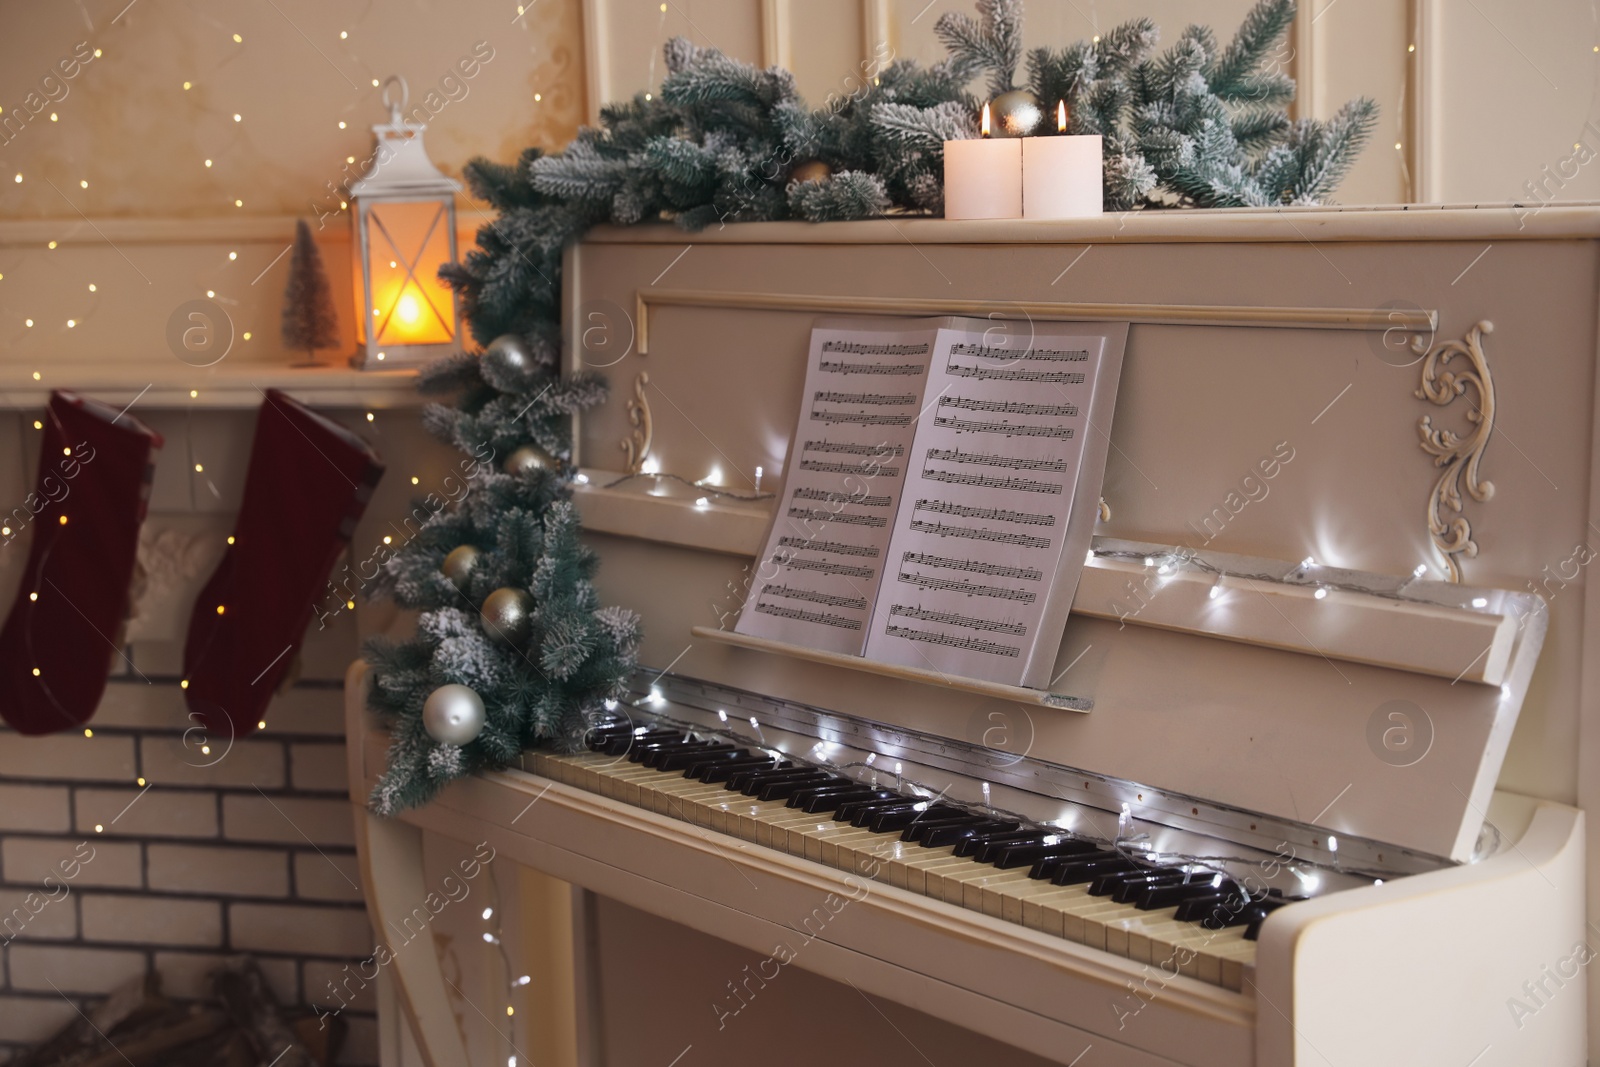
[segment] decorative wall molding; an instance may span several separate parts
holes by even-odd
[[[1126,320],[1133,323],[1389,331],[1431,331],[1436,328],[1437,312],[1383,309],[1140,304],[1090,304],[934,298],[870,297],[698,290],[639,289],[636,296],[637,351],[642,355],[649,352],[649,313],[652,306],[702,307],[724,310],[785,310],[830,313],[879,313],[925,315],[1021,316],[1049,320]]]
[[[261,216],[188,218],[146,217],[92,219],[84,216],[52,219],[0,220],[0,247],[45,247],[50,240],[63,247],[74,245],[111,245],[245,243],[286,243],[292,238],[296,222],[304,216]],[[457,214],[457,233],[470,245],[479,227],[497,218],[492,212],[464,206]],[[347,217],[343,213],[328,220],[320,229],[309,219],[317,242],[349,243],[350,229]]]
[[[1426,520],[1435,546],[1444,561],[1451,583],[1462,580],[1458,557],[1474,558],[1478,551],[1469,520],[1464,515],[1464,494],[1479,502],[1487,502],[1494,494],[1494,484],[1480,477],[1480,464],[1493,430],[1496,411],[1494,386],[1482,345],[1483,337],[1493,331],[1493,323],[1485,319],[1472,326],[1464,340],[1443,342],[1426,350],[1422,363],[1421,385],[1414,395],[1445,408],[1472,387],[1477,399],[1468,399],[1467,421],[1474,428],[1464,436],[1433,425],[1432,415],[1422,415],[1418,424],[1421,448],[1434,458],[1434,465],[1442,469],[1430,495]],[[1457,371],[1448,366],[1457,355],[1471,363],[1468,369]],[[1412,349],[1422,355],[1426,343],[1419,338]]]

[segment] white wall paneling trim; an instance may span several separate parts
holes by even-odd
[[[313,235],[319,243],[327,241],[348,243],[351,235],[348,218],[341,212],[318,230],[310,216],[258,216],[191,218],[95,218],[83,217],[50,219],[0,220],[0,247],[43,247],[52,240],[61,245],[100,245],[269,243],[286,242],[292,238],[296,222],[305,217],[313,224]],[[471,208],[457,210],[457,230],[469,247],[479,227],[496,219],[494,213]]]
[[[1407,73],[1409,139],[1408,158],[1411,168],[1411,198],[1423,202],[1436,202],[1442,199],[1442,176],[1445,147],[1442,142],[1442,125],[1436,110],[1442,97],[1441,84],[1445,66],[1439,54],[1443,46],[1439,0],[1411,0],[1411,26],[1416,51],[1408,54],[1411,61]]]
[[[636,349],[641,356],[649,353],[649,315],[652,305],[728,309],[924,315],[1018,315],[1051,320],[1127,320],[1134,323],[1357,330],[1383,332],[1396,329],[1410,332],[1433,331],[1437,325],[1437,312],[1380,309],[1136,304],[1090,304],[924,298],[869,297],[695,290],[641,289],[636,292]]]
[[[0,364],[0,410],[43,407],[53,389],[60,388],[87,393],[108,404],[138,404],[139,409],[255,409],[261,405],[267,388],[278,388],[315,407],[384,409],[418,407],[424,402],[415,388],[416,370],[357,371],[342,364],[321,368],[297,368],[281,364],[223,362],[211,368],[199,369],[180,363],[164,351],[137,358],[105,363],[45,362],[40,369],[40,380],[32,380],[32,368]]]

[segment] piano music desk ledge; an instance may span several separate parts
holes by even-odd
[[[949,675],[938,671],[878,662],[859,656],[829,652],[703,626],[696,626],[691,629],[693,636],[737,647],[924,684],[935,685],[983,696],[1056,709],[1086,713],[1092,710],[1093,701],[1063,694]]]

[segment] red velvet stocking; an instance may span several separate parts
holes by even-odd
[[[236,736],[253,731],[303,638],[317,599],[384,471],[380,459],[357,435],[273,389],[259,412],[242,504],[230,547],[193,607],[184,656],[187,703],[208,729]]]
[[[147,509],[154,454],[162,445],[161,437],[127,413],[72,393],[55,391],[45,413],[37,486],[19,506],[0,517],[0,552],[31,525],[34,537],[18,594],[0,634],[0,715],[20,733],[38,735],[79,727],[94,715],[108,679],[101,665],[121,655],[119,631],[126,616],[140,528]]]

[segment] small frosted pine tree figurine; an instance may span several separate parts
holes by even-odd
[[[330,284],[318,249],[305,220],[298,220],[289,267],[289,276],[285,291],[281,323],[283,343],[289,350],[306,352],[306,360],[296,366],[324,366],[315,356],[316,350],[337,347],[339,340],[337,319]]]

